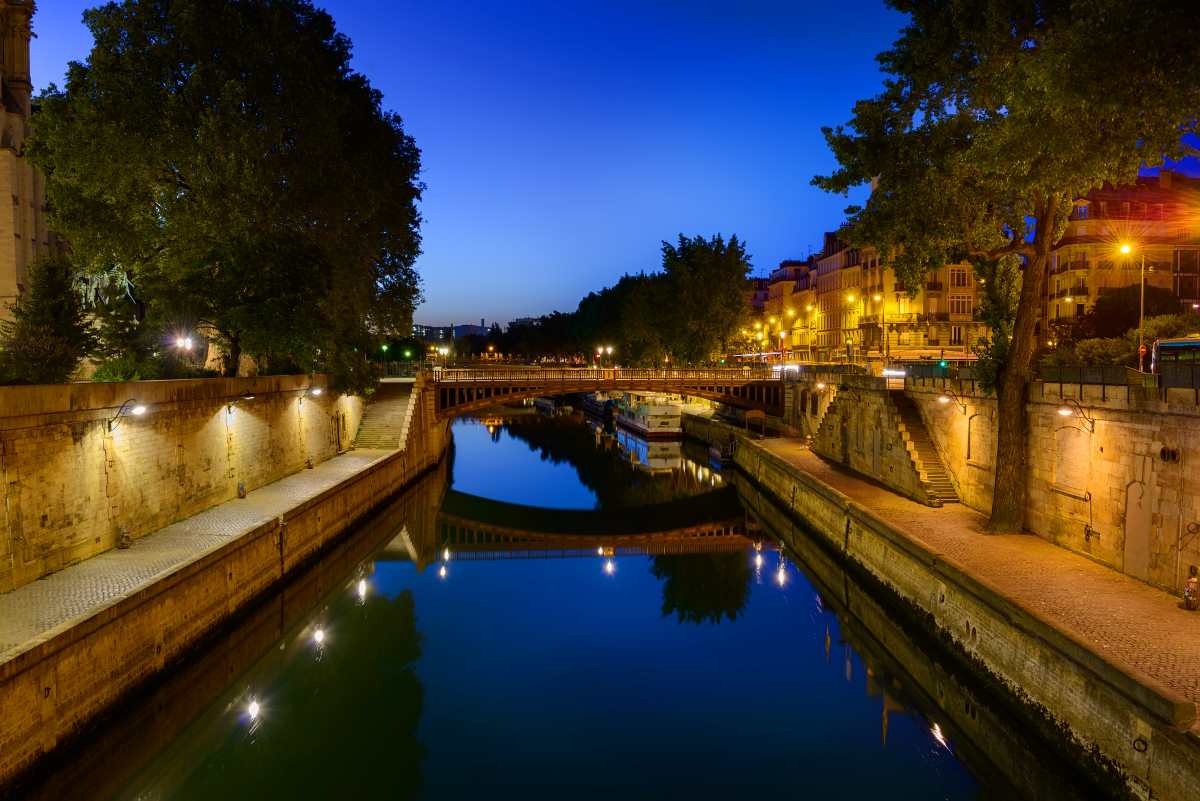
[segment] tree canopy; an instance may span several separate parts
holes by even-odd
[[[709,237],[679,235],[676,243],[662,242],[662,272],[622,276],[615,285],[587,294],[573,314],[557,312],[538,318],[537,323],[513,326],[496,342],[501,352],[589,359],[597,347],[613,347],[616,360],[627,365],[697,364],[714,361],[726,352],[749,313],[746,298],[746,284],[751,265],[744,245],[735,234],[727,241],[719,234]]]
[[[31,384],[58,383],[66,381],[76,369],[82,359],[95,349],[96,341],[79,293],[74,286],[74,273],[68,261],[57,258],[37,263],[30,269],[30,290],[18,298],[11,308],[13,319],[0,321],[0,384]]]
[[[999,398],[996,492],[990,524],[994,530],[1020,530],[1023,521],[1025,436],[1024,393],[1037,343],[1037,325],[1048,256],[1061,237],[1074,200],[1096,186],[1134,181],[1141,167],[1184,156],[1183,134],[1196,132],[1200,90],[1195,44],[1200,26],[1193,4],[1176,0],[1136,5],[1116,0],[960,0],[956,2],[888,0],[910,19],[893,46],[878,57],[887,78],[880,95],[856,102],[849,125],[824,130],[839,167],[813,183],[833,193],[871,182],[873,188],[866,205],[850,208],[847,237],[856,244],[872,244],[894,263],[898,279],[915,288],[929,269],[968,257],[991,264],[1010,254],[1021,260],[1019,301],[1010,328],[992,331],[998,342],[983,355],[1003,360],[995,368]]]
[[[224,345],[227,372],[235,373],[242,351],[272,366],[332,370],[348,389],[369,384],[365,355],[379,336],[408,330],[420,293],[413,265],[419,251],[419,151],[396,114],[382,110],[380,93],[350,67],[350,41],[336,30],[332,18],[306,0],[109,2],[84,14],[95,41],[87,60],[69,64],[65,88],[50,87],[39,100],[28,156],[46,173],[51,227],[68,240],[76,261],[87,274],[122,273],[146,309],[140,324],[163,329],[192,321]]]

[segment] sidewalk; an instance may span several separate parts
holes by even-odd
[[[245,499],[232,499],[136,540],[129,550],[111,550],[0,595],[0,665],[63,629],[87,618],[171,572],[292,509],[354,475],[394,451],[386,450],[353,450],[250,492]]]
[[[1033,535],[996,535],[984,533],[985,516],[959,503],[936,509],[922,505],[822,460],[797,440],[770,439],[755,443],[884,518],[892,525],[973,577],[1087,645],[1108,662],[1129,674],[1146,676],[1195,703],[1200,703],[1200,613],[1179,609],[1179,599]]]

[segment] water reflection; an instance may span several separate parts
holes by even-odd
[[[725,554],[679,555],[654,556],[651,562],[651,573],[662,582],[662,613],[664,617],[674,615],[680,623],[719,623],[723,620],[734,621],[743,613],[750,595],[751,569],[745,552]]]
[[[38,801],[61,798],[175,799],[452,798],[737,798],[769,795],[818,798],[1085,799],[1068,770],[970,680],[940,662],[935,648],[896,623],[889,611],[752,487],[729,474],[714,484],[703,454],[682,447],[682,465],[669,476],[638,469],[615,439],[559,417],[546,421],[467,423],[456,426],[455,476],[433,475],[370,529],[346,542],[197,657],[197,661],[89,744],[89,749],[34,794]],[[525,461],[505,462],[500,480],[486,449],[515,448]],[[774,689],[768,702],[748,702],[764,684]]]

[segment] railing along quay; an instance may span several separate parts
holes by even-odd
[[[741,367],[737,368],[671,368],[667,369],[645,368],[485,368],[433,368],[433,380],[438,383],[470,383],[475,384],[493,382],[577,383],[591,381],[698,381],[778,381],[782,379],[778,371],[759,367]]]

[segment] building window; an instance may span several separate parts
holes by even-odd
[[[950,269],[950,283],[952,287],[968,287],[968,278],[966,269]]]
[[[950,341],[952,345],[963,345],[962,326],[951,326],[951,334]]]
[[[952,295],[950,298],[950,310],[951,314],[960,315],[972,314],[972,306],[971,297],[967,295]]]

